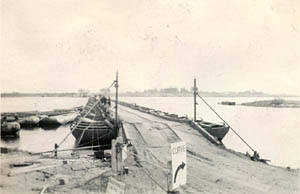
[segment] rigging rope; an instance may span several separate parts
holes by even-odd
[[[58,147],[57,147],[53,150],[54,152],[57,151],[57,150],[61,145],[68,137],[77,127],[81,122],[80,120],[74,127],[66,136],[58,145]],[[89,110],[83,117],[84,118],[94,109],[96,105],[100,102],[101,98],[99,98],[99,99]],[[116,80],[114,80],[110,86],[107,88],[110,89],[116,82]],[[81,142],[81,138],[82,138],[81,136],[80,140]],[[98,141],[99,143],[99,138]],[[83,137],[83,134],[82,135]]]
[[[86,131],[87,129],[88,131],[88,129],[91,125],[93,123],[89,123],[87,127],[84,128],[82,133],[79,139],[76,143],[76,147],[80,145],[78,144],[80,144],[83,137]],[[93,116],[93,120],[94,120],[96,116],[97,115]],[[93,139],[95,137],[92,137],[92,141]],[[75,126],[76,127],[79,125]]]
[[[66,136],[58,145],[59,146],[52,151],[57,151],[57,150],[62,144],[69,136],[77,127],[81,122],[80,120],[74,127]],[[101,98],[99,98],[99,99],[87,112],[83,117],[84,118],[94,109],[96,105],[100,102]]]
[[[116,80],[114,80],[110,86],[107,88],[110,89],[116,82]]]
[[[85,145],[89,145],[89,144],[94,142],[97,141],[98,141],[98,145],[100,145],[99,140],[108,135],[110,134],[107,133],[103,135],[96,139],[94,138],[96,140],[93,140],[79,145],[81,146]],[[100,136],[98,134],[98,130],[96,130],[97,136]],[[95,144],[94,147],[97,147]],[[111,144],[106,144],[109,145]]]
[[[203,98],[204,97],[201,97],[197,92],[198,97],[214,112],[225,124],[229,126],[229,128],[243,141],[253,152],[257,152],[241,137],[225,120],[209,105]]]

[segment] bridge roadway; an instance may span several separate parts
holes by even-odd
[[[176,122],[169,121],[120,105],[119,108],[119,114],[124,123],[124,128],[127,134],[128,138],[136,149],[136,153],[139,157],[139,162],[146,171],[150,173],[154,180],[158,181],[159,184],[166,189],[167,161],[171,160],[170,147],[171,143],[182,140],[187,143],[187,184],[179,188],[180,193],[226,193],[230,194],[251,193],[255,194],[260,193],[297,193],[299,190],[298,179],[299,181],[299,172],[289,172],[284,168],[268,165],[258,162],[254,162],[241,153],[237,153],[215,145],[210,142],[195,130],[188,125]],[[161,193],[166,193],[162,189]]]

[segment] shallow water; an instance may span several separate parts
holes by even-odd
[[[5,147],[16,148],[32,152],[36,152],[49,151],[54,149],[54,145],[55,143],[59,144],[63,139],[67,135],[70,133],[70,125],[63,125],[65,126],[54,127],[45,129],[40,127],[21,129],[19,137],[15,138],[1,138],[1,147]],[[62,97],[58,98],[54,97],[26,97],[22,98],[1,98],[1,112],[12,112],[31,111],[35,110],[42,111],[49,111],[55,109],[71,108],[83,105],[85,105],[87,101],[87,98],[74,98]],[[71,133],[64,143],[63,142],[60,148],[70,148],[74,147],[75,139]]]
[[[87,102],[87,98],[65,97],[19,97],[15,98],[1,98],[1,109],[0,107],[1,112],[13,112],[32,111],[49,111],[55,109],[65,109],[83,105]]]
[[[20,134],[19,137],[15,138],[1,138],[1,147],[4,147],[17,148],[21,150],[33,152],[38,152],[49,151],[54,149],[54,145],[55,143],[59,144],[63,139],[70,131],[70,127],[69,125],[65,125],[57,128],[48,129],[44,129],[39,127],[23,129],[20,130]],[[60,149],[70,148],[74,147],[75,139],[72,135],[69,135],[65,142],[61,145]]]
[[[231,126],[240,136],[244,138],[247,143],[255,150],[257,150],[262,158],[270,159],[272,164],[283,166],[287,166],[299,168],[300,166],[300,144],[298,140],[300,139],[300,108],[267,108],[263,107],[233,106],[219,105],[218,102],[225,101],[234,101],[238,103],[249,102],[257,100],[261,100],[274,99],[272,98],[242,97],[207,97],[206,100]],[[121,100],[128,102],[136,103],[140,105],[145,106],[180,115],[188,115],[189,117],[193,117],[193,97],[121,97]],[[248,151],[251,155],[252,154],[251,150],[230,130],[223,140],[223,142],[228,148],[245,153]],[[222,122],[198,97],[197,115],[205,120],[209,121]],[[300,100],[300,98],[288,98],[295,100]]]

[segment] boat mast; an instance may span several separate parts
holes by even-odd
[[[115,104],[115,127],[117,130],[118,124],[118,86],[119,88],[118,79],[118,70],[116,73],[115,87],[116,89]]]
[[[196,101],[197,95],[197,89],[196,82],[196,78],[194,78],[194,85],[193,89],[194,93],[194,122],[196,122],[196,111],[197,99]]]

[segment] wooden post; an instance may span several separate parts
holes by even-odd
[[[194,93],[194,122],[196,122],[196,111],[197,99],[196,101],[197,93],[196,78],[194,78],[194,85],[193,89]]]
[[[124,166],[123,155],[122,147],[123,149],[123,138],[121,137],[117,137],[117,139],[112,140],[111,156],[111,160],[112,170],[118,177],[119,175],[119,179],[122,180],[123,176]]]
[[[123,165],[122,152],[122,144],[119,144],[118,142],[117,147],[117,168],[118,172],[117,173],[120,181],[122,180],[123,176],[123,167],[122,163]]]
[[[57,157],[57,150],[59,146],[57,146],[59,145],[55,143],[54,148],[55,146],[54,151],[54,157]]]
[[[167,164],[167,171],[168,169],[167,178],[167,192],[170,193],[172,192],[172,161],[168,161]]]
[[[115,173],[117,173],[117,161],[116,146],[116,140],[114,139],[112,140],[111,149],[111,161],[112,171]]]
[[[123,138],[121,137],[117,137],[116,143],[117,157],[117,173],[119,176],[119,180],[122,180],[123,176],[124,163],[123,160],[122,152],[123,142]]]
[[[115,102],[115,129],[119,128],[118,127],[118,86],[119,88],[118,79],[118,70],[116,73],[115,87],[116,89],[116,94],[115,99],[116,97]]]

